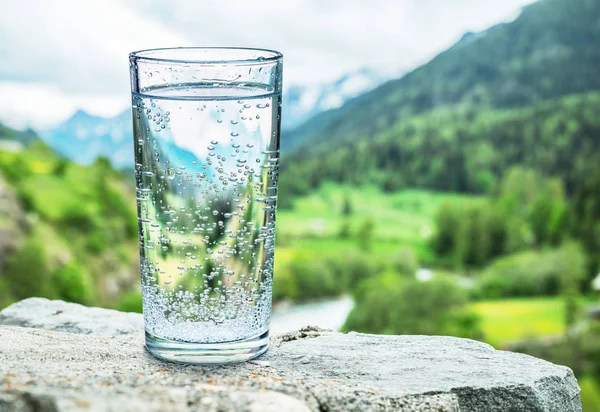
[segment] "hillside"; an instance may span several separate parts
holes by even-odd
[[[334,142],[324,142],[304,152],[287,157],[283,174],[280,180],[280,196],[308,193],[310,187],[316,187],[326,180],[359,184],[377,184],[387,191],[410,187],[420,187],[448,191],[478,193],[491,191],[508,167],[517,165],[535,169],[547,176],[562,177],[569,192],[573,192],[584,180],[595,172],[600,162],[600,119],[597,115],[600,109],[600,92],[565,97],[523,109],[487,110],[476,111],[459,108],[439,109],[399,122],[368,140],[353,141],[341,146]]]
[[[123,293],[138,286],[137,254],[135,241],[137,232],[135,205],[135,192],[127,177],[114,170],[106,160],[101,159],[89,166],[76,165],[56,153],[31,132],[27,132],[30,136],[24,150],[0,150],[0,199],[2,203],[0,218],[0,308],[15,300],[31,296],[58,298],[82,303],[109,306],[117,305]],[[2,134],[16,139],[20,132],[1,126]]]
[[[5,150],[14,151],[23,149],[26,145],[31,143],[36,140],[39,139],[37,135],[33,130],[29,129],[22,131],[18,131],[5,126],[0,123],[0,150]]]
[[[507,165],[531,163],[545,173],[563,177],[571,187],[594,166],[587,160],[596,159],[598,128],[594,113],[598,108],[598,96],[581,94],[600,89],[600,77],[596,73],[600,60],[600,3],[594,0],[542,0],[527,7],[515,21],[493,27],[482,33],[467,36],[454,46],[428,63],[401,78],[387,83],[351,101],[337,110],[325,112],[283,137],[291,146],[299,145],[298,150],[283,162],[284,172],[282,181],[292,193],[317,185],[326,177],[334,180],[359,182],[373,179],[389,190],[409,185],[446,190],[477,191],[489,189]],[[578,166],[572,168],[569,163],[575,160]]]

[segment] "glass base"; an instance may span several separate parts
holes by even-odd
[[[229,364],[238,363],[250,360],[259,356],[267,350],[269,341],[269,330],[259,335],[239,341],[206,344],[198,343],[176,341],[160,338],[151,334],[146,331],[146,349],[154,356],[159,359],[171,362],[187,364]]]

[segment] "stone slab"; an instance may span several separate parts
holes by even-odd
[[[464,339],[435,336],[390,336],[353,333],[344,334],[310,328],[272,338],[270,350],[260,358],[241,365],[201,367],[171,364],[154,359],[144,349],[140,315],[123,313],[40,299],[29,299],[0,311],[0,351],[0,411],[77,411],[81,410],[116,411],[158,410],[337,411],[393,410],[410,411],[582,411],[578,385],[571,369],[521,354],[499,351],[486,344]]]

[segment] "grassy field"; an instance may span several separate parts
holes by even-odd
[[[487,342],[495,346],[500,347],[507,342],[543,336],[556,336],[564,333],[565,311],[564,301],[559,297],[550,297],[548,298],[529,298],[509,299],[493,301],[485,301],[472,304],[474,311],[482,318],[482,328]],[[593,302],[588,298],[582,298],[579,305],[583,308]]]
[[[482,320],[482,327],[486,341],[495,346],[501,347],[504,342],[549,335],[561,335],[564,331],[564,304],[560,298],[532,298],[528,299],[513,299],[473,303],[473,308]]]
[[[277,250],[278,256],[284,259],[290,250],[317,250],[323,253],[335,253],[339,251],[357,248],[356,233],[364,223],[370,220],[374,225],[373,247],[371,252],[375,259],[385,258],[396,251],[403,245],[410,245],[424,262],[429,260],[430,252],[427,247],[427,241],[433,230],[433,217],[439,204],[446,200],[459,201],[468,197],[463,195],[433,192],[422,190],[406,190],[394,193],[385,193],[374,187],[349,187],[332,184],[326,184],[313,194],[296,200],[292,210],[278,210],[277,221],[279,246]],[[347,224],[348,235],[344,237],[339,234]],[[349,204],[350,213],[343,214],[345,203]]]

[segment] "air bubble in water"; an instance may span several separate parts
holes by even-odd
[[[258,199],[267,199],[270,195],[263,179],[271,179],[276,167],[266,156],[255,154],[253,147],[270,148],[266,142],[273,141],[268,123],[274,116],[252,113],[253,107],[267,108],[266,99],[231,101],[199,101],[196,95],[193,101],[156,100],[157,109],[152,109],[150,122],[145,119],[138,120],[136,139],[144,138],[144,143],[136,140],[140,153],[136,151],[138,176],[144,177],[144,183],[150,192],[147,203],[152,220],[148,225],[143,244],[149,246],[154,238],[154,251],[143,249],[147,259],[142,264],[143,300],[150,333],[169,339],[197,342],[198,336],[209,336],[213,342],[233,341],[252,336],[268,328],[270,309],[272,258],[274,223],[273,209],[263,211],[265,204],[256,203]],[[207,147],[209,141],[212,146],[198,161],[190,159],[188,152],[179,157],[175,150],[185,137],[178,129],[171,127],[168,133],[154,133],[155,129],[165,130],[170,112],[183,114],[184,119],[198,120],[200,115],[195,109],[204,106],[216,121],[229,127],[229,136],[216,134],[206,136],[204,130],[189,138]],[[260,126],[248,133],[239,125],[241,116],[236,109],[248,110],[244,115],[248,120],[261,119]],[[150,99],[141,98],[137,104],[145,113],[151,105]],[[249,168],[252,158],[267,165],[269,176],[259,166]],[[189,174],[183,166],[189,168],[199,163]],[[224,111],[228,113],[227,118],[218,119]],[[166,178],[172,180],[177,177],[173,183],[166,184]],[[143,130],[150,124],[153,130]]]

